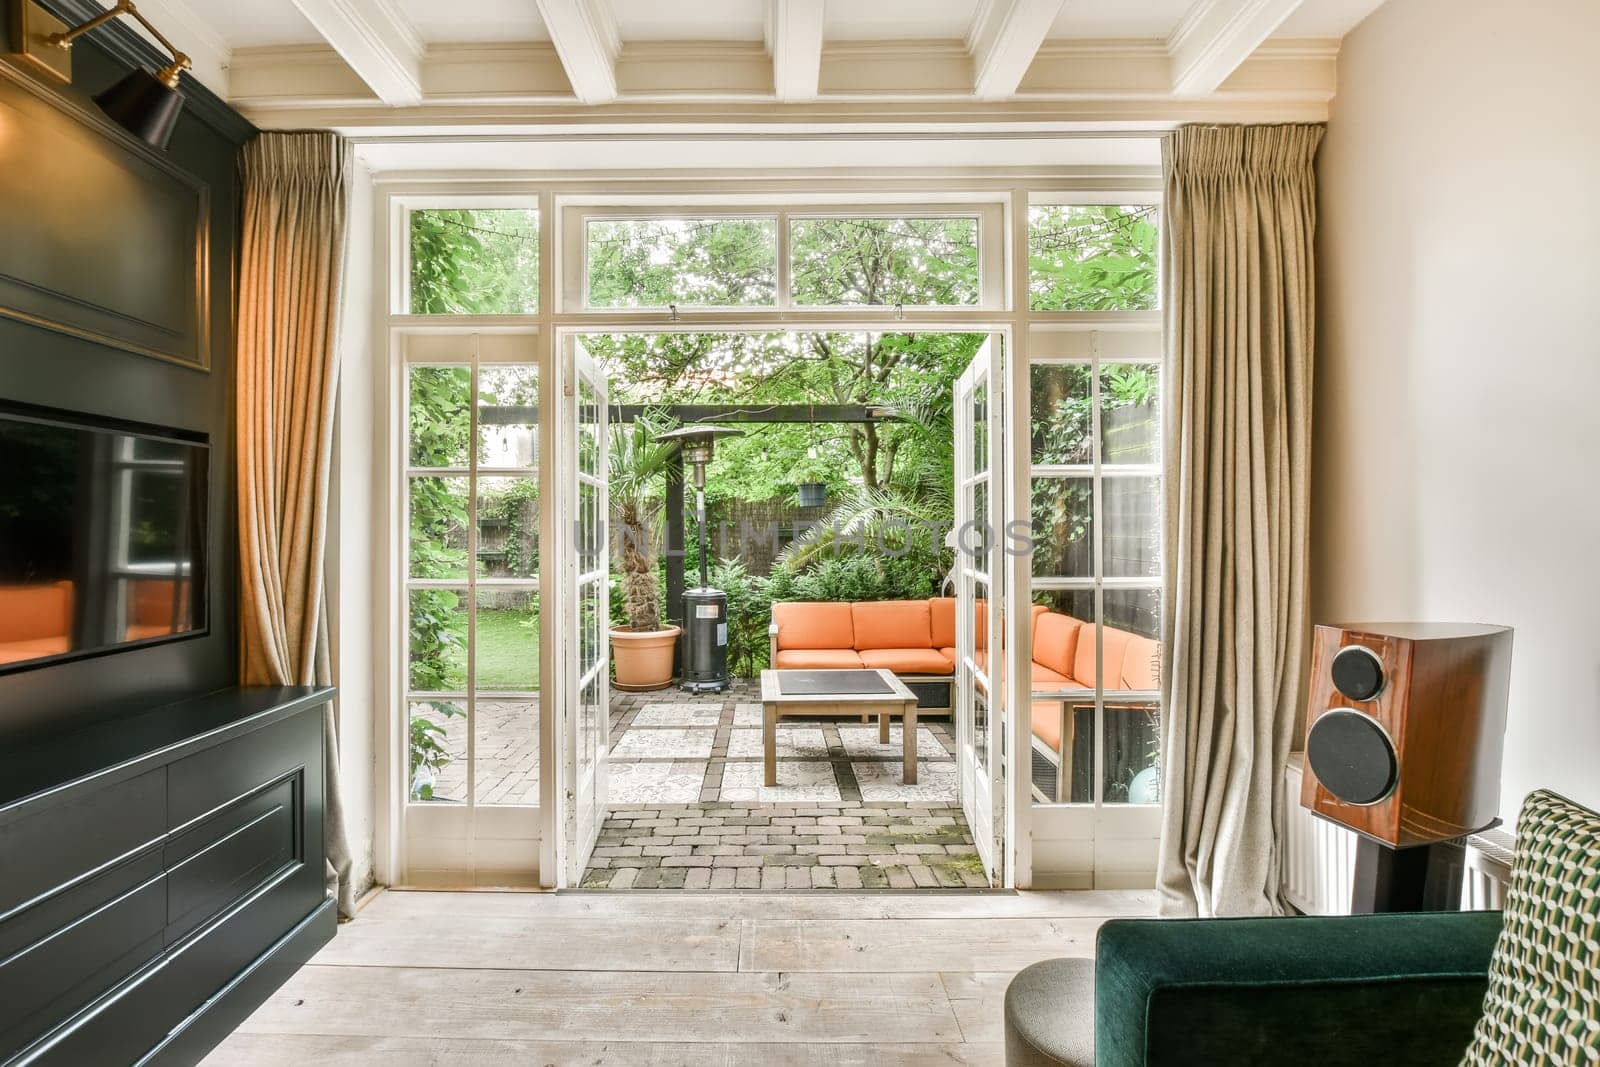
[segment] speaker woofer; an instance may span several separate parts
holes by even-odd
[[[1328,791],[1343,802],[1362,806],[1377,804],[1391,795],[1398,783],[1398,759],[1393,743],[1381,725],[1368,716],[1352,709],[1333,708],[1317,718],[1307,735],[1306,756],[1316,777]]]
[[[1349,645],[1340,650],[1332,659],[1330,673],[1335,688],[1346,697],[1354,701],[1366,702],[1375,699],[1382,691],[1386,682],[1386,676],[1382,661],[1374,651],[1362,645]]]

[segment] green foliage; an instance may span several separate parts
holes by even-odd
[[[621,598],[628,627],[636,633],[661,629],[663,600],[660,587],[660,522],[665,503],[668,476],[678,445],[660,440],[661,434],[671,428],[671,421],[650,413],[630,423],[612,426],[608,462],[612,538],[622,569]]]
[[[913,599],[924,599],[936,594],[936,577],[929,572],[918,559],[889,559],[863,555],[859,556],[826,558],[803,571],[781,570],[775,572],[768,583],[772,601],[821,601],[844,602]]]
[[[709,568],[709,577],[713,587],[723,590],[727,596],[728,624],[728,660],[730,672],[739,677],[754,678],[768,665],[769,644],[768,639],[772,599],[769,580],[749,575],[742,561],[736,559],[719,562]]]
[[[1042,311],[1112,311],[1147,310],[1156,307],[1158,288],[1158,209],[1153,206],[1078,205],[1033,207],[1029,213],[1030,307]]]
[[[792,225],[793,299],[800,305],[872,305],[941,306],[977,304],[979,295],[977,219],[967,218],[824,218],[795,220]]]
[[[434,775],[453,761],[444,744],[445,728],[428,716],[418,714],[415,704],[412,709],[409,732],[409,764],[412,799],[426,801],[434,799]],[[464,710],[450,702],[436,701],[425,704],[440,720],[465,716]],[[424,767],[427,773],[419,775],[418,771]]]
[[[776,290],[776,227],[770,219],[650,219],[590,220],[587,233],[588,301],[594,307],[731,306],[760,306],[773,304]]]
[[[411,312],[417,314],[532,314],[538,310],[538,212],[530,209],[428,209],[411,211]]]

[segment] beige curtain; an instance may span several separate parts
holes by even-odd
[[[325,601],[324,554],[338,361],[336,335],[343,272],[351,152],[342,138],[327,132],[267,133],[247,144],[242,152],[243,215],[240,263],[236,404],[241,570],[242,682],[246,685],[303,686],[330,682]],[[329,889],[344,916],[354,913],[350,858],[340,794],[336,711],[331,704],[325,712],[326,797],[325,834]]]
[[[1282,815],[1279,786],[1297,713],[1307,626],[1307,552],[1314,306],[1315,153],[1323,132],[1321,126],[1195,127],[1178,129],[1164,140],[1165,196],[1164,259],[1167,371],[1165,531],[1168,669],[1163,774],[1165,804],[1159,874],[1163,915],[1268,915],[1283,911],[1277,876]]]

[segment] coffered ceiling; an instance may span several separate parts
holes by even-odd
[[[567,108],[592,117],[629,110],[643,121],[668,109],[752,109],[767,117],[882,108],[888,113],[1027,115],[1029,109],[1127,128],[1195,119],[1319,118],[1331,97],[1338,40],[1383,0],[141,0],[141,8],[194,56],[196,77],[261,124],[442,128],[453,124],[507,126]]]

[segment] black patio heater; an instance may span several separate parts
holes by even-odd
[[[709,586],[705,502],[706,467],[713,457],[715,437],[738,434],[742,431],[727,427],[694,425],[660,434],[660,440],[679,442],[683,460],[692,467],[699,552],[700,578],[698,587],[687,589],[683,597],[684,640],[680,688],[691,693],[725,691],[729,685],[727,662],[728,623],[726,593]]]

